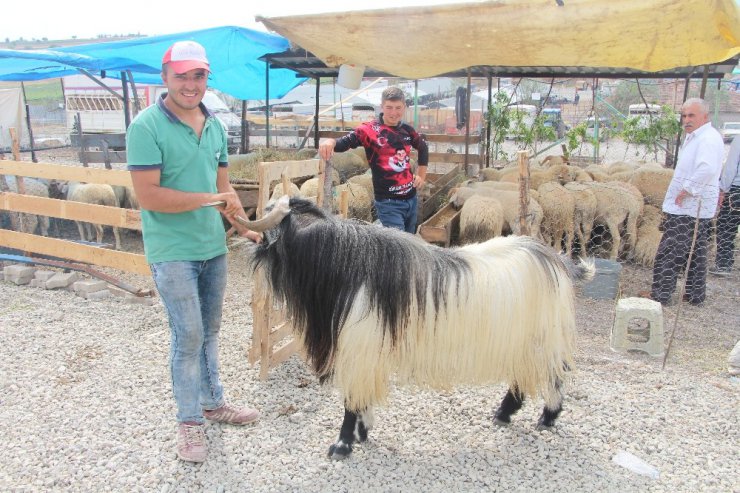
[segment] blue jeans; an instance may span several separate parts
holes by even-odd
[[[215,409],[224,404],[223,389],[219,379],[218,360],[218,337],[222,316],[222,308],[226,283],[226,256],[222,255],[206,261],[175,261],[155,263],[150,265],[157,288],[168,314],[171,331],[170,366],[173,391],[177,407],[177,419],[180,423],[188,421],[204,423],[202,409]]]
[[[383,226],[402,230],[413,234],[416,232],[417,214],[417,197],[415,196],[409,199],[392,199],[384,198],[375,200],[375,205],[377,216]]]

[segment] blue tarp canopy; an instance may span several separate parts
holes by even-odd
[[[131,71],[135,82],[146,84],[161,84],[161,60],[164,53],[171,44],[180,40],[193,40],[203,45],[207,52],[212,72],[209,81],[209,86],[241,100],[266,99],[266,63],[258,58],[269,53],[281,52],[289,48],[289,41],[281,36],[233,26],[215,28],[165,35],[137,38],[120,41],[88,44],[57,48],[52,50],[0,50],[0,81],[31,81],[79,74],[81,69],[96,76],[120,79],[122,71]],[[296,77],[295,72],[285,69],[269,69],[269,99],[279,98],[307,79]]]

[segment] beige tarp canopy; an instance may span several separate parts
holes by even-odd
[[[724,61],[740,53],[740,10],[734,0],[563,0],[559,7],[554,0],[500,0],[475,3],[263,18],[257,17],[264,25],[320,58],[329,66],[351,63],[367,66],[394,75],[411,79],[425,78],[476,66],[535,66],[620,67],[653,72],[680,67],[692,67]]]

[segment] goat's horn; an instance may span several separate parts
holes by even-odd
[[[248,228],[256,232],[264,232],[278,225],[282,220],[290,211],[289,202],[290,198],[287,194],[278,199],[273,208],[266,216],[258,220],[252,221],[247,220],[240,217],[236,218],[239,223]]]

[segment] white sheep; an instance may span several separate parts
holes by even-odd
[[[517,235],[521,234],[521,230],[519,218],[519,193],[514,191],[498,190],[486,187],[463,187],[456,190],[452,195],[450,201],[456,208],[460,209],[468,198],[477,195],[481,195],[496,198],[501,203],[504,216],[504,230]],[[535,198],[530,194],[529,202],[527,208],[528,213],[525,219],[530,231],[531,236],[541,239],[541,234],[540,230],[543,214],[542,208]]]
[[[638,223],[637,236],[635,247],[634,261],[646,267],[652,267],[662,235],[660,228],[663,215],[661,208],[650,205],[645,205],[643,212]]]
[[[118,199],[112,186],[107,184],[98,184],[71,182],[66,185],[66,197],[68,201],[80,202],[95,205],[101,205],[111,207],[119,207]],[[76,221],[80,236],[83,241],[92,240],[92,224],[85,222]],[[113,233],[115,240],[115,250],[121,250],[121,243],[119,231],[118,227],[112,227]],[[102,243],[104,232],[103,225],[95,224],[96,236],[96,242]]]
[[[611,176],[603,166],[595,165],[590,165],[583,170],[591,176],[593,181],[604,183],[610,181],[611,181]]]
[[[480,171],[480,176],[483,181],[499,181],[502,175],[502,170],[495,168],[485,168]]]
[[[674,169],[660,168],[652,166],[648,166],[635,171],[629,181],[633,185],[642,193],[645,203],[657,207],[662,207],[666,192],[673,175]]]
[[[273,202],[285,194],[282,182],[277,182],[273,188],[272,193],[270,197],[270,201]],[[294,197],[300,195],[300,189],[294,183],[290,182],[289,186],[289,196]]]
[[[556,182],[562,184],[569,182],[575,181],[576,173],[575,168],[564,164],[559,165],[554,165],[544,170],[530,168],[529,187],[535,190],[541,185],[547,182]],[[518,173],[510,172],[501,177],[500,182],[518,182],[519,178]]]
[[[345,183],[350,177],[366,172],[369,168],[367,159],[364,148],[360,147],[349,151],[340,153],[336,153],[331,157],[331,166],[338,171],[341,183]]]
[[[590,239],[597,207],[597,200],[591,188],[579,182],[573,182],[564,184],[564,188],[572,194],[574,199],[574,230],[579,242],[581,255],[585,255],[588,243]]]
[[[482,242],[501,235],[504,223],[504,216],[501,202],[496,198],[479,195],[475,195],[466,200],[461,209],[460,216],[460,242],[463,244]]]
[[[564,251],[570,257],[574,233],[575,200],[572,194],[558,183],[549,182],[541,185],[537,190],[539,194],[538,201],[543,210],[542,231],[542,237],[546,244],[550,245],[557,251],[561,251],[561,239],[565,240]]]
[[[348,193],[348,218],[353,218],[368,222],[372,222],[373,218],[373,197],[368,193],[366,188],[360,184],[351,182],[335,186],[333,193],[333,209],[335,213],[339,212],[339,203],[342,191],[347,189]]]
[[[313,198],[317,197],[318,193],[318,183],[319,179],[318,176],[313,176],[302,183],[299,188],[299,195],[305,198]],[[337,170],[332,168],[331,172],[332,180],[332,185],[338,185],[340,182],[339,174]]]
[[[348,183],[353,183],[358,184],[364,187],[368,193],[371,198],[374,197],[374,189],[372,175],[368,170],[368,172],[358,175],[349,178]],[[426,184],[423,190],[431,189],[430,184]]]
[[[568,159],[561,155],[547,155],[540,163],[542,166],[547,167],[557,165],[568,164]]]
[[[587,182],[582,184],[591,188],[597,200],[597,205],[594,223],[606,226],[611,236],[612,243],[609,258],[615,260],[619,255],[622,239],[622,235],[619,228],[626,223],[625,237],[631,251],[636,239],[636,223],[642,209],[642,203],[638,204],[634,195],[624,187],[622,182],[609,182],[605,183],[595,182]]]
[[[9,212],[11,226],[14,230],[30,234],[34,234],[37,226],[42,236],[48,236],[50,220],[47,216],[24,213]],[[48,186],[39,180],[24,177],[23,181],[26,195],[47,198],[49,197],[49,190]],[[19,193],[15,176],[7,175],[5,179],[10,192]]]

